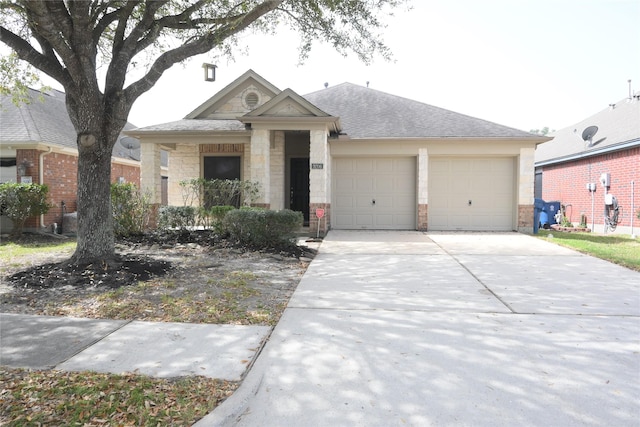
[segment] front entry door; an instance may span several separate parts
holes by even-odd
[[[303,213],[304,219],[304,224],[308,226],[309,220],[309,158],[292,158],[290,166],[290,209],[294,211],[299,211]]]

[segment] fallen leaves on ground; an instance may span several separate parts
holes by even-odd
[[[160,425],[189,426],[212,410],[231,394],[238,387],[238,383],[196,376],[173,379],[160,379],[134,374],[115,375],[90,372],[66,372],[51,370],[27,370],[2,367],[0,371],[0,425],[13,426],[76,425],[88,427],[99,426],[155,426]]]

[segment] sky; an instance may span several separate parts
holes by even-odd
[[[385,19],[387,26],[382,36],[394,55],[391,63],[377,56],[371,65],[362,64],[354,55],[344,58],[327,45],[316,44],[304,65],[298,65],[298,37],[284,28],[274,36],[246,34],[241,38],[248,48],[248,55],[236,55],[234,62],[208,54],[192,58],[187,64],[173,66],[154,87],[134,104],[129,121],[139,127],[179,120],[251,68],[281,90],[289,88],[302,95],[324,89],[324,84],[334,85],[349,82],[403,97],[526,131],[547,127],[553,130],[570,126],[626,98],[629,93],[629,79],[633,91],[640,91],[640,0],[412,0],[413,10],[396,9],[393,16]],[[216,82],[204,82],[203,62],[211,62],[217,65]]]

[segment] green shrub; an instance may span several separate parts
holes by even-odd
[[[206,229],[210,229],[219,234],[224,234],[223,220],[227,213],[237,208],[233,206],[213,206],[207,209],[202,207],[198,210],[199,224],[203,226]]]
[[[21,236],[23,231],[24,225],[28,218],[44,214],[48,212],[51,206],[47,200],[48,192],[48,187],[43,184],[29,184],[5,183],[0,185],[0,208],[1,214],[7,216],[13,223],[12,237],[16,238]]]
[[[140,234],[144,232],[148,225],[151,211],[150,204],[150,194],[143,194],[134,184],[130,183],[120,184],[114,182],[111,186],[111,194],[112,210],[115,234],[119,236],[126,236]]]
[[[185,229],[196,226],[196,208],[192,206],[162,206],[159,211],[158,226],[162,229],[176,228],[181,229]]]
[[[303,216],[301,212],[296,212],[289,210],[276,211],[257,208],[243,208],[229,211],[223,219],[224,228],[229,234],[231,239],[235,240],[241,244],[256,248],[276,248],[293,244],[292,240],[295,236],[296,231],[300,229],[303,223]]]

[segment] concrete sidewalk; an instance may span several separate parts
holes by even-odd
[[[92,371],[110,373],[134,372],[155,377],[169,378],[181,376],[197,375],[234,381],[239,381],[272,327],[266,326],[249,326],[102,320],[10,314],[1,313],[0,318],[0,365],[39,369],[57,369],[71,371]]]
[[[483,233],[355,232],[331,231],[302,279],[283,316],[239,390],[196,426],[300,426],[557,425],[638,426],[640,417],[640,274],[531,237],[515,233]]]

